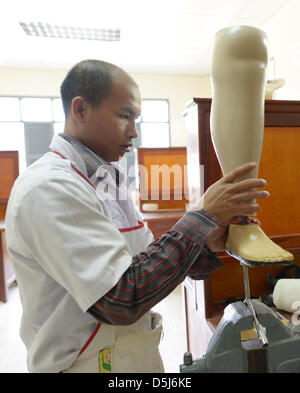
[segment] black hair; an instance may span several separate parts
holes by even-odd
[[[118,67],[110,63],[98,60],[92,60],[91,59],[82,61],[74,66],[72,68],[68,73],[62,83],[60,88],[62,103],[66,118],[70,110],[72,101],[74,97],[80,96],[85,98],[89,104],[95,107],[99,105],[103,99],[107,97],[110,92],[115,73],[122,70]]]

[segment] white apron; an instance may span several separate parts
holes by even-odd
[[[165,372],[158,347],[162,336],[162,318],[160,314],[149,311],[135,323],[127,326],[120,326],[98,323],[94,331],[81,350],[75,362],[68,369],[61,371],[65,373],[143,373],[158,373]],[[103,201],[101,191],[84,176],[73,164],[72,168],[94,188],[104,208],[106,214],[115,224],[125,238],[129,254],[134,256],[145,250],[151,241],[152,233],[144,227],[130,197],[126,199],[128,191],[123,181],[119,189],[121,201],[117,201],[112,198]],[[116,183],[111,174],[104,176],[105,168],[99,167],[96,174],[97,178],[105,179],[99,183],[102,187],[105,181],[107,185],[106,190],[112,194],[116,191]],[[64,158],[60,152],[52,151]]]

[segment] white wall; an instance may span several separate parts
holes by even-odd
[[[144,98],[164,98],[169,99],[170,111],[171,137],[171,146],[185,146],[186,144],[185,127],[182,115],[185,109],[186,103],[194,97],[208,98],[211,97],[211,93],[210,80],[208,75],[200,76],[168,75],[142,74],[133,74],[134,78],[140,86],[142,94]]]
[[[63,70],[52,70],[34,69],[4,68],[0,68],[0,95],[38,96],[59,96],[59,86],[67,72]]]
[[[162,74],[131,74],[139,85],[144,98],[160,98],[169,99],[170,110],[171,142],[171,146],[185,146],[186,142],[184,123],[182,114],[185,109],[185,105],[192,97],[211,97],[210,80],[208,75],[200,76],[168,75]],[[59,88],[62,81],[66,74],[67,70],[53,70],[0,68],[0,95],[35,96],[59,96]]]
[[[276,78],[281,78],[285,80],[285,85],[275,92],[275,99],[291,100],[300,100],[300,31],[299,17],[300,13],[300,4],[299,0],[289,0],[276,16],[275,14],[271,21],[262,28],[267,34],[269,43],[270,55],[275,57],[275,74]]]

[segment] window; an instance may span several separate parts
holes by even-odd
[[[53,120],[56,122],[64,122],[65,117],[64,114],[62,103],[60,98],[56,98],[52,100],[53,106]]]
[[[64,115],[61,100],[60,98],[18,97],[0,97],[0,150],[17,150],[19,153],[19,168],[20,174],[27,166],[49,150],[48,146],[53,134],[63,132],[64,126]]]
[[[0,121],[20,121],[20,112],[19,99],[14,97],[0,97]]]
[[[19,172],[21,173],[26,167],[25,149],[24,126],[22,122],[4,122],[0,121],[0,151],[19,151]]]
[[[164,99],[143,99],[142,102],[141,117],[138,126],[140,134],[140,142],[139,146],[146,147],[170,147],[170,135],[169,112],[169,105],[168,100]]]
[[[169,147],[169,124],[167,123],[142,123],[141,126],[141,132],[142,146],[145,147]]]
[[[52,100],[48,98],[21,98],[21,114],[23,122],[52,122]]]
[[[64,114],[61,99],[57,97],[0,97],[0,150],[19,150],[20,174],[26,167],[26,160],[27,165],[35,160],[47,151],[46,145],[53,134],[57,134],[63,132],[64,128]],[[135,147],[170,147],[170,133],[169,104],[167,99],[143,99],[141,115],[137,122],[137,127],[139,134],[134,143]],[[134,151],[127,155],[129,167],[134,166],[136,161]],[[45,143],[38,143],[39,130],[40,128],[41,138]]]

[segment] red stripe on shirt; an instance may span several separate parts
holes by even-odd
[[[192,220],[187,219],[183,217],[181,220],[181,221],[185,221],[190,222],[195,225],[204,230],[205,232],[210,233],[212,232],[208,230],[204,227],[199,224],[196,223]]]
[[[169,253],[165,258],[161,260],[155,265],[154,265],[152,269],[148,271],[143,273],[138,277],[132,280],[126,280],[121,277],[121,279],[122,281],[127,283],[136,282],[138,280],[151,273],[162,263],[169,258],[170,254],[176,249],[180,241],[177,241],[176,245],[171,249]]]
[[[139,299],[152,292],[154,292],[159,288],[167,281],[174,277],[180,268],[181,267],[180,264],[178,264],[174,272],[168,276],[154,288],[151,289],[151,290],[144,292],[139,296],[136,297],[136,299]],[[132,299],[124,299],[112,294],[109,293],[106,295],[117,300],[121,300],[124,302],[132,302]]]
[[[159,272],[156,276],[139,286],[134,287],[136,288],[123,289],[122,287],[118,286],[117,285],[117,289],[118,289],[123,292],[132,292],[136,290],[136,289],[140,289],[147,285],[156,279],[165,272],[172,267],[177,260],[180,256],[179,254],[165,269]]]

